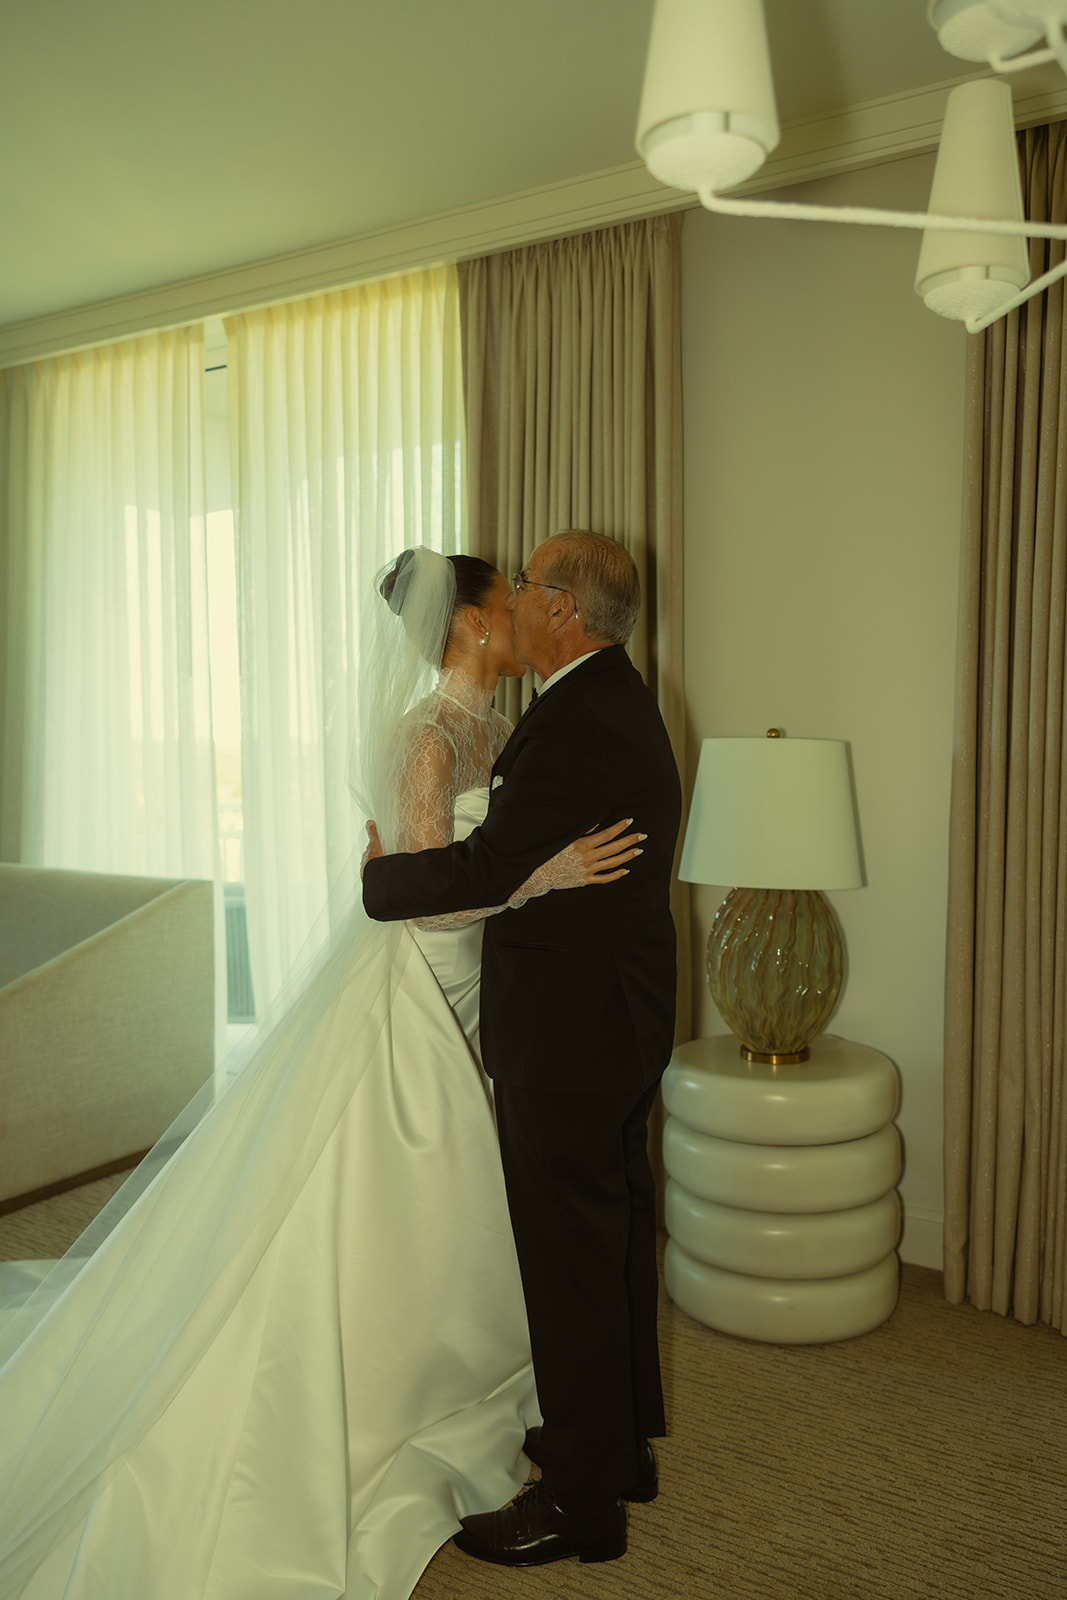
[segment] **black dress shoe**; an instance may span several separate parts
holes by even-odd
[[[528,1486],[511,1504],[497,1511],[461,1518],[461,1532],[453,1536],[457,1548],[481,1560],[514,1567],[533,1566],[575,1556],[583,1563],[613,1560],[626,1554],[626,1513],[620,1501],[614,1501],[606,1509],[590,1514],[571,1515],[561,1510],[541,1482]]]
[[[636,1483],[620,1494],[623,1500],[633,1503],[649,1503],[658,1496],[658,1476],[656,1458],[651,1444],[646,1440],[638,1451],[638,1474]],[[539,1467],[543,1466],[540,1450],[542,1430],[539,1425],[527,1430],[523,1448],[524,1452],[533,1464]]]

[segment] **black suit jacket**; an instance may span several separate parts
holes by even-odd
[[[520,721],[495,765],[488,815],[468,839],[443,848],[370,860],[362,883],[365,908],[380,921],[502,904],[541,863],[582,833],[630,816],[648,838],[626,877],[606,886],[551,892],[486,920],[483,947],[481,999],[481,1044],[485,1068],[492,1078],[546,1089],[582,1092],[637,1091],[658,1081],[672,1050],[675,1000],[675,935],[669,908],[669,886],[682,802],[676,766],[656,702],[620,645],[596,652],[538,698]]]

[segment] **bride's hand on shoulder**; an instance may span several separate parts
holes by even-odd
[[[604,829],[586,834],[574,842],[568,849],[576,853],[578,865],[582,871],[581,886],[610,883],[624,876],[629,870],[629,863],[643,853],[640,847],[647,835],[640,832],[624,832],[633,826],[633,818],[627,818]]]
[[[361,879],[368,861],[381,857],[385,854],[374,820],[369,820],[366,825],[368,836],[368,844],[362,857],[360,873]]]

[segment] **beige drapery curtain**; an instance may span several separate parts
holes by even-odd
[[[625,544],[638,564],[644,595],[642,615],[630,645],[631,657],[656,691],[679,757],[682,751],[682,459],[680,321],[680,212],[501,253],[459,265],[467,423],[468,547],[510,575],[542,540],[568,526],[611,534]]]
[[[953,774],[945,1060],[945,1285],[947,1298],[1067,1331],[1067,1106],[1067,747],[1064,735],[1064,684],[1067,641],[1067,369],[1063,282],[969,343],[956,749]],[[1067,123],[1020,135],[1027,215],[1067,222]],[[1063,245],[1031,242],[1031,271],[1035,277],[1062,258]]]
[[[686,789],[683,665],[683,550],[680,262],[681,212],[533,245],[459,265],[467,426],[467,548],[513,574],[539,542],[565,527],[586,528],[616,537],[631,551],[641,576],[644,605],[629,653],[659,701]],[[676,883],[673,907],[679,942],[678,1038],[692,1033],[688,889]],[[519,711],[517,688],[511,684],[512,700],[501,708],[513,719]]]

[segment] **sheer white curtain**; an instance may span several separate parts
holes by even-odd
[[[201,330],[192,328],[63,356],[0,373],[0,427],[8,463],[0,504],[4,567],[3,714],[0,723],[0,857],[24,863],[133,874],[214,878],[217,840],[208,650],[202,411],[203,345]]]
[[[463,411],[457,283],[454,268],[442,268],[230,318],[227,323],[241,655],[242,757],[246,903],[257,1010],[272,998],[325,903],[328,887],[363,840],[348,788],[350,713],[358,695],[359,613],[375,573],[404,547],[423,542],[448,553],[457,549],[461,524]]]

